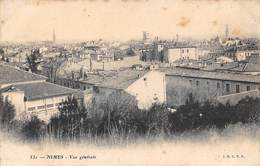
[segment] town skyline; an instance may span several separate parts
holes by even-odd
[[[260,32],[257,28],[260,24],[259,18],[260,14],[257,9],[260,3],[254,2],[233,1],[203,2],[192,1],[188,2],[182,1],[163,1],[159,2],[153,1],[145,2],[147,1],[107,1],[109,2],[99,1],[38,1],[27,2],[25,1],[4,1],[0,2],[1,14],[1,35],[0,37],[1,41],[19,42],[36,41],[45,41],[52,40],[53,30],[55,28],[57,42],[95,40],[100,39],[112,41],[124,41],[140,39],[143,31],[149,32],[153,37],[158,36],[164,39],[170,39],[175,38],[177,33],[181,37],[185,38],[202,39],[225,35],[225,26],[229,24],[229,33],[231,37],[254,37],[259,38]],[[248,8],[252,10],[244,10]]]

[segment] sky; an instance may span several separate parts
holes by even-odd
[[[51,0],[0,0],[0,41],[37,41],[52,40],[53,29],[55,32],[57,41],[73,41],[96,40],[96,39],[125,41],[135,39],[142,39],[142,31],[147,31],[152,37],[159,36],[159,38],[168,39],[175,38],[177,33],[180,38],[191,38],[198,39],[214,37],[224,35],[226,23],[228,24],[230,37],[260,37],[260,1],[238,0],[202,0],[198,1],[192,0]]]

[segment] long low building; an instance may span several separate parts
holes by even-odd
[[[8,98],[14,106],[16,111],[17,118],[26,118],[32,115],[37,115],[40,119],[44,120],[48,120],[54,114],[58,113],[58,108],[60,103],[65,100],[70,96],[78,96],[78,91],[65,87],[47,82],[45,77],[28,72],[24,71],[18,69],[4,64],[0,64],[0,92],[3,96]],[[83,100],[83,96],[78,98],[79,101]]]
[[[220,96],[224,96],[226,95],[239,93],[247,91],[256,90],[260,90],[260,75],[248,75],[244,74],[220,72],[212,71],[206,71],[197,69],[189,69],[178,67],[171,69],[163,69],[163,72],[165,72],[166,86],[166,97],[167,105],[172,106],[178,106],[184,104],[188,99],[190,94],[199,102],[215,100]]]

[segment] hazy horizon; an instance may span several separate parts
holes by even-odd
[[[260,19],[259,1],[244,1],[240,0],[214,1],[196,1],[192,0],[188,1],[175,0],[177,1],[165,0],[160,1],[152,0],[89,0],[85,1],[81,0],[54,1],[46,0],[33,0],[29,1],[21,0],[1,0],[0,5],[1,34],[0,39],[3,42],[18,42],[51,41],[54,28],[57,42],[65,42],[72,41],[77,42],[102,39],[106,41],[122,41],[137,40],[142,38],[142,32],[146,31],[151,34],[151,38],[158,36],[163,39],[174,39],[177,33],[180,38],[205,39],[218,36],[224,36],[225,32],[225,27],[228,23],[230,37],[252,37],[259,38],[260,32],[258,28],[260,25]]]

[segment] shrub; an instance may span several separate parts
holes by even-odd
[[[22,128],[21,132],[25,139],[32,141],[36,141],[40,139],[40,138],[44,136],[45,129],[45,125],[44,122],[37,118],[39,117],[36,116],[32,116],[29,121],[25,121]]]

